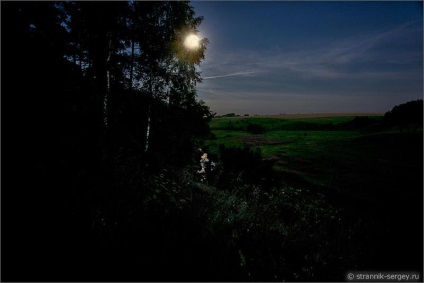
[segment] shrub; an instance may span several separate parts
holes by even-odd
[[[220,145],[219,152],[220,150],[220,158],[226,171],[245,171],[250,172],[254,170],[258,166],[261,161],[261,155],[259,150],[254,151],[247,147],[243,148],[227,148],[223,145]]]
[[[247,126],[246,130],[250,133],[253,134],[261,134],[265,132],[265,131],[262,125],[258,124],[250,124],[250,122]]]
[[[373,121],[373,120],[366,116],[362,117],[356,116],[353,120],[353,124],[355,128],[362,128],[370,125]]]

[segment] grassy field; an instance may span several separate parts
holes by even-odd
[[[332,117],[299,118],[295,119],[252,117],[228,118],[214,118],[210,124],[214,137],[206,141],[211,157],[219,155],[219,146],[232,147],[247,147],[260,151],[263,158],[275,161],[274,168],[288,179],[294,182],[324,189],[329,189],[362,198],[372,199],[379,198],[382,190],[396,191],[410,182],[418,182],[422,175],[418,172],[422,169],[422,128],[412,127],[407,129],[389,128],[383,125],[383,116],[368,116],[365,121],[351,116],[336,116]],[[403,188],[402,193],[408,194],[408,189]]]
[[[319,236],[318,230],[312,233],[308,229],[315,220],[298,219],[293,222],[301,226],[299,237],[304,234],[317,236],[310,249],[320,244],[323,239],[335,238],[327,241],[333,246],[326,255],[334,260],[332,267],[339,266],[340,274],[356,266],[365,270],[391,269],[396,270],[409,269],[420,270],[422,263],[423,136],[422,125],[389,126],[382,116],[339,116],[331,117],[292,117],[288,118],[249,117],[215,118],[209,123],[213,134],[204,143],[211,159],[219,162],[224,156],[224,148],[248,148],[253,152],[259,152],[262,159],[273,167],[267,167],[271,174],[248,171],[252,175],[262,175],[273,184],[281,183],[295,190],[299,189],[301,198],[296,201],[289,199],[284,195],[273,203],[275,208],[293,205],[297,207],[299,216],[310,207],[314,207],[311,215],[326,223],[333,218],[324,216],[330,206],[340,212],[337,227],[340,231],[332,236],[332,226],[326,224],[319,229],[328,234],[324,237]],[[321,199],[328,207],[323,209],[313,204]],[[261,210],[267,211],[271,205],[269,201]],[[237,166],[242,166],[249,161],[240,161]],[[279,193],[277,185],[271,196]],[[346,265],[336,263],[346,261]],[[288,189],[281,189],[283,194]],[[298,248],[296,254],[301,253]],[[321,249],[317,254],[325,251]]]
[[[386,199],[395,199],[413,197],[418,197],[421,201],[422,189],[423,134],[421,126],[411,126],[404,128],[386,126],[383,122],[383,116],[373,116],[360,118],[352,116],[338,116],[334,117],[316,117],[291,119],[254,117],[220,118],[213,119],[210,124],[213,137],[205,142],[211,157],[218,159],[220,146],[231,147],[247,147],[260,152],[263,159],[273,161],[273,168],[287,183],[297,186],[305,187],[323,193],[336,194],[349,197],[355,200],[363,200],[371,202],[386,203]]]

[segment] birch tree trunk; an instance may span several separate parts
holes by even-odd
[[[149,105],[148,108],[148,114],[147,112],[148,117],[147,121],[146,136],[145,149],[145,151],[146,153],[149,147],[149,142],[150,130],[151,116],[150,111],[151,113],[151,103],[149,98],[148,100]],[[152,97],[153,93],[153,88],[151,80],[150,82],[150,94]]]
[[[147,122],[146,137],[145,147],[145,151],[146,153],[149,147],[149,143],[150,127],[150,110],[151,106],[149,104],[148,111],[148,118]]]
[[[82,68],[83,54],[82,56],[83,52],[81,48],[80,46],[79,55],[79,66],[81,74],[83,70]]]
[[[104,124],[107,128],[108,124],[108,101],[110,94],[110,68],[111,48],[111,37],[109,32],[108,37],[109,37],[108,48],[108,54],[106,62],[106,81],[107,79],[106,92],[104,98],[103,104],[104,108]]]
[[[135,44],[134,40],[132,40],[131,47],[131,58],[130,75],[130,79],[129,77],[130,83],[130,93],[132,93],[133,87],[133,79],[134,63],[134,56],[135,48]]]

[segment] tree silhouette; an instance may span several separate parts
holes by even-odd
[[[3,68],[2,85],[3,101],[7,106],[5,119],[11,127],[4,128],[4,145],[11,149],[3,157],[8,166],[5,172],[3,196],[7,201],[3,238],[8,244],[3,253],[2,269],[5,280],[69,280],[96,279],[96,268],[114,261],[112,247],[118,240],[110,236],[114,233],[124,233],[129,214],[140,208],[139,195],[150,189],[144,180],[156,175],[150,169],[180,168],[182,161],[190,162],[194,148],[194,137],[208,132],[209,108],[196,99],[195,85],[202,80],[195,67],[203,59],[207,41],[203,39],[201,47],[195,52],[182,49],[182,41],[188,31],[195,32],[202,19],[194,16],[193,8],[186,2],[71,2],[2,2],[2,48]],[[147,126],[151,127],[151,145],[147,155],[144,151],[146,142],[145,135]],[[81,277],[85,270],[94,277]],[[165,155],[167,162],[159,163],[150,160],[162,160]],[[36,259],[39,254],[45,255],[44,259]]]
[[[414,101],[410,101],[396,106],[389,111],[385,113],[384,118],[385,121],[390,124],[404,126],[409,123],[414,123],[423,126],[423,99],[419,99]]]

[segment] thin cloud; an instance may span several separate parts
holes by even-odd
[[[282,51],[261,53],[250,50],[238,50],[217,59],[212,59],[203,65],[204,74],[231,72],[229,75],[215,76],[208,76],[203,79],[210,79],[245,74],[236,70],[246,67],[270,74],[282,73],[283,74],[292,73],[299,77],[313,77],[325,79],[359,79],[365,76],[367,72],[380,72],[383,79],[385,75],[400,70],[395,66],[391,65],[379,67],[386,63],[409,64],[422,61],[422,52],[407,50],[394,46],[400,42],[407,42],[423,30],[414,23],[406,23],[391,29],[375,31],[365,34],[349,36],[330,42],[325,46],[306,46],[295,51],[281,52]]]
[[[354,109],[385,112],[392,106],[413,98],[422,96],[422,45],[417,44],[417,37],[422,39],[422,27],[413,22],[400,25],[390,29],[368,32],[358,35],[353,35],[329,41],[324,45],[315,45],[299,46],[298,50],[285,50],[277,49],[260,52],[252,50],[234,50],[225,54],[220,54],[219,58],[212,56],[202,66],[205,82],[197,86],[199,96],[207,102],[213,110],[221,113],[240,112],[245,113],[268,112],[266,113],[314,111],[327,111],[332,107],[345,111]],[[249,80],[239,79],[216,81],[212,79],[233,76],[247,76],[254,73],[262,73]],[[244,69],[256,71],[238,72]],[[225,75],[211,76],[214,74],[223,74]],[[367,105],[373,105],[371,110]]]
[[[204,77],[203,80],[212,79],[227,77],[232,76],[237,76],[250,74],[257,73],[259,72],[238,72],[240,73],[235,73],[223,75],[207,77]]]

